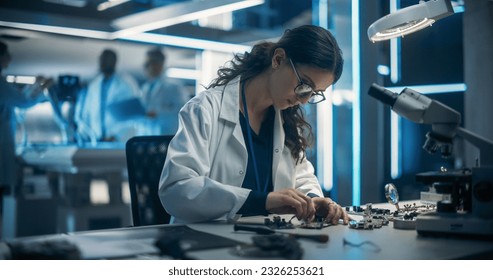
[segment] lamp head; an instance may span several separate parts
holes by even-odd
[[[368,29],[368,34],[369,40],[373,42],[391,39],[409,34],[432,25],[435,21],[453,14],[455,14],[450,0],[431,0],[426,2],[422,1],[418,4],[404,8],[383,17],[374,22]]]

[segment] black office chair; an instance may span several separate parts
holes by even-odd
[[[158,224],[167,224],[170,220],[170,215],[166,212],[161,203],[158,194],[159,181],[167,152],[169,143],[173,136],[136,136],[130,139],[126,143],[126,154],[129,185],[130,190],[133,225],[138,226]]]

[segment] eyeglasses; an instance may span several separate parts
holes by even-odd
[[[323,101],[326,99],[324,93],[324,91],[314,91],[312,87],[301,80],[300,76],[295,67],[294,64],[290,58],[289,60],[294,71],[297,77],[299,84],[295,87],[294,91],[298,98],[299,99],[305,99],[309,97],[308,103],[313,104],[315,104]]]

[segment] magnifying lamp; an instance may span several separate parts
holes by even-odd
[[[369,40],[373,42],[386,40],[409,34],[432,25],[435,21],[454,14],[453,8],[450,0],[431,0],[426,2],[422,1],[415,5],[404,8],[383,17],[371,24],[367,31]]]

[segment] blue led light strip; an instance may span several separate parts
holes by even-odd
[[[332,88],[328,88],[326,94],[328,101],[316,104],[316,111],[317,151],[317,175],[322,187],[326,191],[331,191],[333,187],[333,118],[331,95],[329,92],[331,92]],[[328,0],[314,0],[312,14],[313,12],[313,24],[329,29],[329,19],[328,15],[329,11],[329,7]],[[336,190],[330,195],[335,195],[337,190]]]
[[[400,148],[401,146],[400,117],[396,113],[391,113],[390,141],[391,157],[390,161],[391,161],[390,173],[392,180],[400,177],[402,173],[401,154]],[[401,77],[401,38],[395,38],[390,40],[390,79],[393,84],[400,82]],[[389,6],[390,8],[390,13],[397,11],[400,7],[400,0],[390,0]]]
[[[353,167],[352,180],[353,178],[352,187],[352,205],[360,205],[361,197],[361,161],[360,157],[361,153],[361,141],[360,137],[361,129],[360,97],[360,42],[359,13],[359,0],[352,0],[351,10],[352,30],[352,67],[353,73],[352,77],[354,97],[352,110],[353,148]]]

